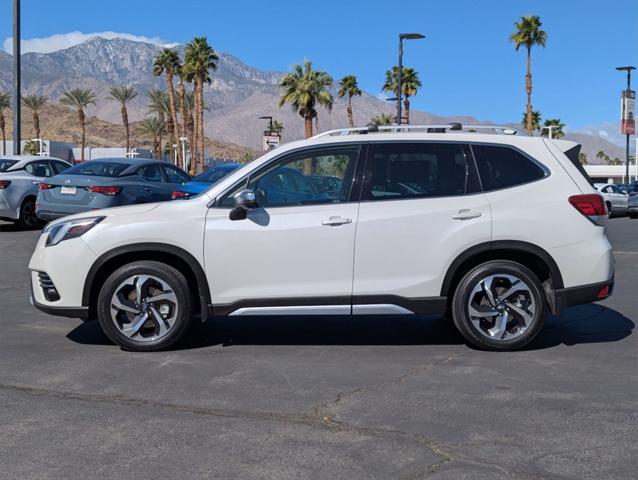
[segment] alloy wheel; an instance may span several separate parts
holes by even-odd
[[[26,200],[21,210],[21,219],[24,225],[29,228],[32,228],[38,225],[39,221],[36,213],[34,200]]]
[[[510,274],[493,274],[482,279],[475,285],[470,294],[468,302],[468,312],[473,326],[480,334],[492,340],[501,341],[511,340],[520,336],[529,328],[533,321],[536,308],[535,302],[530,288],[522,279]]]
[[[177,297],[170,285],[156,276],[139,274],[132,276],[121,283],[116,289],[112,297],[110,306],[111,318],[119,332],[133,340],[143,342],[155,341],[165,336],[174,325],[178,315],[178,304]]]

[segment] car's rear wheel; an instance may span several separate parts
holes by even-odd
[[[27,197],[22,203],[20,209],[20,214],[19,218],[17,222],[18,226],[29,229],[40,227],[42,224],[38,218],[36,214],[36,206],[35,208],[36,201],[35,197]]]
[[[127,351],[155,351],[168,348],[180,339],[189,328],[191,321],[191,300],[187,280],[181,272],[166,264],[153,261],[139,261],[121,267],[108,277],[99,294],[97,306],[99,322],[107,337]]]
[[[630,219],[634,219],[638,218],[638,214],[634,213],[629,212],[631,213],[627,214],[629,215]]]
[[[612,206],[610,202],[606,202],[606,205],[608,213],[608,217],[611,218],[613,217],[613,213]]]
[[[489,261],[470,270],[460,281],[453,297],[452,312],[455,325],[469,343],[481,349],[496,350],[516,350],[528,344],[539,332],[547,315],[547,303],[540,282],[534,273],[524,266],[512,261]]]

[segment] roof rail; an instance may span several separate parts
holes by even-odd
[[[519,129],[508,126],[496,125],[463,125],[459,123],[453,123],[449,124],[411,125],[396,125],[378,126],[374,125],[363,127],[336,129],[320,133],[311,138],[319,138],[329,136],[338,136],[356,134],[362,134],[382,132],[397,133],[406,133],[420,131],[424,131],[427,133],[445,133],[449,131],[466,133],[471,132],[477,132],[486,130],[490,130],[496,134],[515,135],[523,132]]]

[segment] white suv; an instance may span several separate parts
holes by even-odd
[[[590,184],[578,162],[579,146],[571,142],[504,134],[501,127],[488,134],[462,130],[458,124],[452,127],[405,128],[400,133],[393,127],[336,131],[279,147],[228,176],[199,196],[185,200],[114,208],[69,217],[49,224],[40,238],[29,266],[32,279],[32,301],[37,308],[52,314],[98,320],[110,339],[125,349],[141,351],[166,349],[185,334],[194,316],[273,315],[329,315],[448,314],[468,342],[483,349],[510,350],[524,346],[538,334],[549,311],[558,314],[564,306],[603,299],[612,293],[614,270],[612,250],[605,233],[606,211],[603,199]]]

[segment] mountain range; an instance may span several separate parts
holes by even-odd
[[[27,53],[22,55],[23,94],[34,93],[47,95],[54,101],[60,98],[65,90],[76,87],[91,88],[98,96],[97,105],[89,107],[88,114],[112,123],[120,123],[119,105],[107,99],[109,87],[116,85],[131,85],[140,93],[131,103],[128,113],[132,121],[139,121],[148,114],[146,93],[153,88],[165,88],[164,78],[153,77],[152,66],[154,58],[161,48],[157,45],[118,38],[108,40],[100,37],[95,37],[69,48],[49,53]],[[218,52],[219,58],[217,70],[211,74],[212,82],[205,90],[205,103],[207,107],[205,126],[206,135],[214,140],[241,145],[256,151],[261,148],[261,134],[267,123],[258,116],[271,115],[284,124],[283,140],[288,141],[303,138],[303,120],[287,106],[278,109],[279,83],[285,72],[262,71],[245,64],[230,54]],[[356,125],[366,125],[373,116],[382,112],[394,113],[394,104],[366,93],[352,100]],[[597,162],[596,153],[601,150],[611,157],[623,157],[623,149],[599,137],[583,133],[566,135],[582,144],[591,164]],[[346,126],[345,99],[337,99],[336,94],[332,113],[319,109],[319,130],[323,131]],[[426,112],[411,110],[411,123],[416,124],[461,122],[467,124],[491,123],[467,115],[451,116],[439,116]],[[0,89],[10,90],[11,86],[11,55],[0,50]],[[57,117],[53,119],[42,118],[43,123],[61,120]],[[178,53],[183,54],[183,46],[177,46]]]

